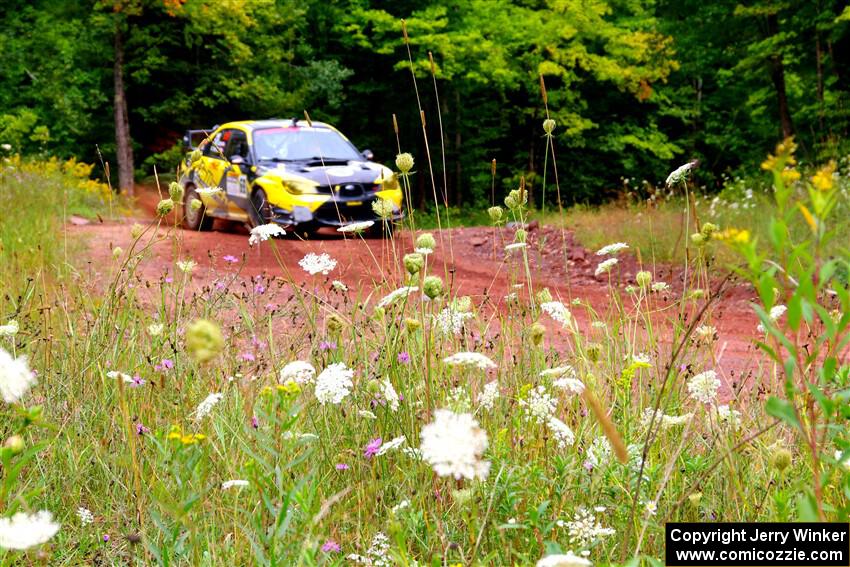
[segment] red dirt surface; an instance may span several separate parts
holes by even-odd
[[[333,231],[322,232],[307,241],[290,236],[274,241],[286,269],[280,268],[269,242],[253,248],[248,245],[248,230],[243,226],[217,220],[213,232],[193,232],[175,228],[176,219],[173,213],[163,220],[158,230],[163,235],[174,229],[178,234],[179,258],[193,258],[199,264],[192,279],[195,286],[208,285],[223,273],[238,271],[242,277],[280,277],[298,284],[316,282],[297,265],[304,254],[326,252],[339,262],[329,278],[343,281],[351,290],[362,289],[367,293],[389,273],[397,280],[385,289],[394,289],[400,282],[399,266],[401,257],[413,249],[411,233],[400,233],[391,241],[374,238],[346,237]],[[522,251],[504,252],[504,245],[512,241],[514,229],[510,228],[474,227],[434,231],[438,249],[429,257],[430,273],[445,275],[453,293],[472,296],[475,303],[483,309],[505,309],[505,294],[516,291],[512,284],[526,281],[521,266]],[[553,227],[539,227],[529,226],[528,249],[534,292],[547,286],[554,296],[568,304],[578,297],[603,316],[616,308],[611,302],[607,276],[595,277],[594,272],[600,258],[574,241],[573,233]],[[703,363],[715,367],[721,375],[724,397],[730,397],[733,391],[752,386],[747,379],[764,358],[752,346],[758,322],[749,304],[756,297],[749,286],[733,282],[724,292],[707,322],[717,328],[719,338],[714,359]],[[149,189],[141,189],[137,217],[121,221],[68,225],[68,234],[84,239],[91,268],[96,272],[114,264],[112,251],[115,246],[128,250],[133,244],[129,229],[135,222],[147,226],[158,223],[153,213],[160,196]],[[653,317],[653,326],[670,329],[663,319],[679,314],[671,306],[681,293],[682,269],[656,265],[652,270],[655,281],[664,281],[671,285],[670,291],[652,295],[653,306],[659,313]],[[151,248],[150,257],[141,264],[139,272],[144,279],[157,280],[174,272],[174,239],[166,239]],[[633,281],[640,265],[632,255],[622,252],[619,267],[620,288],[626,313],[632,312],[632,301],[622,289]],[[566,334],[546,319],[551,344],[560,350],[567,342]],[[571,307],[583,333],[592,334],[585,308]],[[662,337],[668,352],[650,353],[654,359],[668,355],[671,337]],[[222,259],[228,255],[239,259],[238,263],[229,264]]]

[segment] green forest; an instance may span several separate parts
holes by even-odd
[[[407,1],[323,0],[34,0],[1,10],[0,139],[5,152],[78,159],[109,167],[113,187],[160,172],[174,172],[180,157],[182,131],[242,119],[310,117],[333,123],[359,147],[373,150],[376,160],[390,165],[400,149],[417,157],[419,196],[430,194],[429,153],[438,187],[445,186],[450,204],[483,203],[491,198],[491,160],[496,160],[496,190],[515,188],[522,175],[534,195],[546,167],[551,167],[541,123],[547,114],[557,122],[555,146],[564,203],[603,202],[625,187],[659,183],[674,165],[699,158],[698,182],[712,191],[726,176],[758,163],[777,141],[793,134],[802,163],[820,163],[846,153],[850,116],[850,8],[835,0],[776,1],[766,0],[501,0]],[[392,124],[397,115],[398,141]]]

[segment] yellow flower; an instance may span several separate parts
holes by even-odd
[[[285,394],[294,396],[301,392],[301,387],[294,379],[290,378],[283,383],[277,385],[277,389]]]
[[[781,176],[783,181],[785,185],[789,185],[799,180],[801,177],[800,173],[795,169],[787,167],[781,171]]]
[[[833,160],[820,169],[812,178],[812,185],[818,190],[824,192],[831,190],[834,185],[833,175],[837,166]]]
[[[792,137],[788,137],[777,145],[774,154],[770,155],[761,165],[763,170],[779,172],[787,167],[792,167],[797,164],[793,154],[797,147]]]
[[[735,228],[729,228],[717,234],[717,238],[720,240],[726,241],[730,243],[736,243],[745,244],[749,242],[750,238],[750,232],[745,229],[743,230]]]

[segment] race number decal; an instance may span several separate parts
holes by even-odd
[[[228,175],[226,179],[226,191],[228,195],[247,197],[247,178],[245,175],[233,176]]]

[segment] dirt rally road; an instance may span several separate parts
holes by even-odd
[[[274,242],[286,269],[280,267],[268,243],[252,248],[248,244],[248,232],[245,227],[217,220],[213,232],[192,232],[178,228],[182,258],[192,258],[199,264],[192,278],[195,286],[210,285],[222,272],[239,270],[244,279],[260,276],[292,278],[296,283],[313,282],[314,278],[300,269],[298,262],[305,254],[326,252],[338,261],[337,268],[327,277],[342,281],[353,291],[359,288],[369,292],[385,273],[400,273],[382,268],[400,264],[400,258],[413,248],[411,234],[401,233],[392,241],[374,238],[346,237],[332,231],[322,232],[307,241],[288,236]],[[512,285],[525,280],[520,271],[521,252],[504,253],[503,246],[513,240],[513,230],[476,227],[434,231],[439,245],[429,259],[430,273],[446,274],[453,293],[472,296],[475,304],[483,310],[505,309],[505,295],[518,290]],[[597,314],[603,315],[612,311],[607,277],[593,275],[600,258],[574,241],[570,232],[551,227],[531,227],[528,251],[535,291],[546,287],[566,304],[577,298],[589,303]],[[706,322],[717,328],[719,338],[713,359],[702,362],[713,365],[721,376],[723,395],[728,398],[740,388],[749,389],[751,374],[766,359],[752,347],[758,321],[749,305],[756,296],[747,285],[734,283],[729,285]],[[118,222],[69,224],[69,236],[81,238],[86,244],[89,267],[97,274],[113,264],[112,251],[115,246],[128,250],[132,243],[130,228],[134,223],[149,225],[156,222],[154,211],[160,196],[149,189],[141,189],[137,217]],[[671,285],[671,291],[652,295],[659,314],[653,318],[655,327],[670,329],[670,324],[661,320],[677,315],[677,309],[668,308],[681,292],[682,271],[665,266],[645,267],[653,272],[655,281],[664,281]],[[174,248],[170,238],[153,247],[151,258],[141,264],[139,272],[143,278],[155,281],[174,273]],[[619,267],[620,289],[632,282],[640,266],[631,254],[621,254]],[[551,344],[562,351],[567,345],[566,333],[548,318],[544,322],[548,328]],[[571,308],[583,333],[591,334],[601,332],[591,328],[584,308]],[[162,235],[173,229],[176,220],[171,216],[163,221],[159,229]],[[650,353],[654,360],[665,360],[671,344],[668,337],[662,352]],[[627,312],[631,310],[632,301],[622,292]],[[239,263],[227,264],[225,256],[238,257]],[[564,249],[568,267],[565,271]]]

